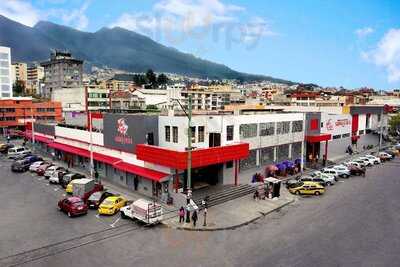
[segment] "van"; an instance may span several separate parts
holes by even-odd
[[[18,156],[21,155],[31,153],[31,150],[28,149],[24,147],[13,147],[8,150],[8,158],[13,159]]]

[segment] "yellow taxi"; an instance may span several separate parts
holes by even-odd
[[[68,184],[66,187],[65,191],[67,192],[65,193],[72,194],[73,192],[73,181],[74,181],[74,180],[69,183]]]
[[[319,195],[324,193],[325,192],[325,188],[320,184],[316,182],[306,181],[302,182],[300,182],[292,187],[289,188],[289,192],[290,192],[297,195],[303,194],[306,195]]]
[[[101,214],[109,215],[113,215],[116,213],[123,207],[127,204],[127,199],[121,196],[109,196],[101,203],[98,209],[98,213]]]

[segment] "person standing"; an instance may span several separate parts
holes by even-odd
[[[180,208],[178,213],[179,215],[179,223],[185,222],[184,221],[184,219],[185,211],[182,205],[181,208]]]
[[[203,226],[206,226],[207,224],[206,219],[207,221],[207,210],[208,212],[207,207],[205,207],[203,213],[204,211],[203,215],[204,217]]]
[[[197,212],[195,209],[192,214],[193,226],[196,227],[196,223],[198,218]]]

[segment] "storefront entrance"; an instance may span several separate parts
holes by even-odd
[[[316,160],[317,159],[321,159],[320,154],[320,142],[307,142],[306,145],[306,161],[308,162],[312,162]]]
[[[221,164],[214,164],[216,165],[212,165],[204,167],[192,169],[191,180],[192,182],[192,186],[193,190],[199,189],[210,186],[215,185],[222,183],[222,169],[223,165]],[[187,171],[185,171],[184,176],[184,188],[188,187],[187,186]]]

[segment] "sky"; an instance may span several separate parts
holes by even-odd
[[[0,0],[0,14],[31,27],[40,20],[46,20],[85,31],[94,32],[104,27],[121,27],[144,34],[163,44],[208,60],[224,64],[236,70],[249,73],[262,74],[304,83],[314,83],[324,86],[342,86],[346,88],[372,87],[379,90],[388,90],[400,87],[400,1],[392,0],[301,0],[251,0],[90,0]]]

